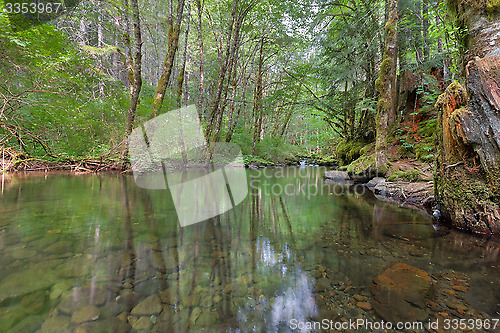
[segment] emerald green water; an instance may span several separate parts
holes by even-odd
[[[183,228],[179,226],[171,196],[168,191],[141,189],[135,185],[133,177],[114,174],[90,175],[45,174],[33,175],[0,175],[0,332],[291,332],[290,321],[362,318],[375,321],[380,319],[375,311],[361,309],[352,298],[358,296],[372,303],[368,286],[373,278],[393,263],[403,262],[424,269],[436,280],[467,278],[469,290],[458,299],[472,311],[493,318],[499,318],[500,289],[498,285],[500,256],[498,240],[475,236],[432,226],[430,217],[425,212],[396,206],[377,200],[363,187],[349,188],[325,183],[322,176],[324,170],[314,167],[248,170],[249,194],[236,208],[220,216]],[[436,307],[427,309],[431,316],[454,298],[444,293]]]

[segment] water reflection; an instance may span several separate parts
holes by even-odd
[[[353,298],[370,300],[368,288],[371,279],[392,263],[405,262],[439,276],[459,272],[467,275],[471,291],[463,296],[472,308],[494,315],[499,310],[500,294],[495,285],[499,272],[499,240],[481,238],[442,228],[433,228],[430,217],[421,211],[404,209],[379,201],[359,187],[324,183],[321,168],[298,167],[248,171],[250,193],[243,203],[225,214],[197,224],[180,228],[172,199],[168,191],[150,191],[138,188],[130,177],[115,174],[73,176],[62,174],[43,174],[39,176],[13,176],[6,180],[0,207],[0,325],[3,331],[18,332],[85,329],[89,331],[124,332],[141,330],[166,332],[213,331],[249,332],[253,331],[288,332],[291,318],[303,321],[325,318],[339,320],[358,317],[377,319],[375,312],[358,308]]]

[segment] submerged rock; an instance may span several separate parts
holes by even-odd
[[[318,279],[316,286],[316,290],[318,291],[322,291],[327,290],[331,288],[331,283],[329,279],[325,277],[321,277],[323,278]]]
[[[14,259],[26,259],[35,256],[37,253],[37,251],[30,249],[21,248],[12,252],[12,254],[11,254]]]
[[[155,315],[161,312],[162,311],[162,307],[161,302],[157,294],[150,296],[145,299],[139,303],[136,307],[133,308],[131,312],[133,315],[140,316],[146,316]]]
[[[403,263],[398,263],[393,265],[373,279],[371,286],[374,301],[373,306],[376,312],[385,320],[393,322],[404,321],[424,321],[429,317],[425,310],[427,303],[432,292],[432,286],[431,279],[425,271]]]
[[[99,317],[100,311],[97,307],[93,306],[86,306],[84,307],[73,314],[71,320],[72,323],[79,324],[85,322],[97,320]]]
[[[11,333],[18,333],[35,332],[40,325],[43,321],[43,320],[42,316],[28,316],[16,325],[6,332]]]
[[[70,331],[68,327],[70,323],[70,318],[65,316],[56,316],[52,317],[48,317],[42,325],[40,333],[58,333],[67,332],[69,333]]]
[[[136,330],[140,331],[141,330],[148,330],[154,325],[148,316],[143,316],[138,319],[139,320],[133,321],[132,327]]]
[[[88,305],[100,306],[106,303],[107,299],[107,289],[101,286],[97,286],[95,287],[82,287],[74,288],[69,292],[64,293],[61,297],[61,301],[58,307],[59,311],[69,315],[78,310],[79,310]]]
[[[41,266],[37,266],[33,268],[28,268],[24,270],[10,274],[0,282],[0,302],[1,302],[9,298],[16,297],[32,293],[39,290],[47,289],[53,285],[56,282],[54,270],[44,268]]]
[[[42,291],[38,291],[34,293],[29,295],[24,296],[21,301],[21,305],[23,306],[23,309],[26,313],[31,314],[35,314],[40,312],[44,309],[47,298],[46,292]]]

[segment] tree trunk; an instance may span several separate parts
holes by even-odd
[[[169,21],[168,40],[168,50],[164,61],[162,74],[158,82],[155,94],[153,98],[152,107],[152,116],[155,117],[158,115],[163,103],[167,86],[171,75],[178,46],[179,37],[185,0],[178,0],[177,12],[175,21],[175,25],[171,17]]]
[[[131,0],[132,12],[133,16],[134,38],[133,79],[131,92],[131,96],[128,113],[127,132],[128,136],[132,131],[136,113],[137,107],[139,101],[139,97],[142,85],[142,54],[141,50],[142,46],[142,41],[140,21],[140,17],[138,5],[138,0]]]
[[[500,234],[500,88],[498,84],[500,76],[500,60],[498,44],[500,40],[500,23],[499,6],[492,9],[485,5],[460,1],[456,15],[458,24],[464,23],[470,33],[465,39],[470,61],[465,68],[467,87],[467,92],[456,82],[452,83],[438,100],[437,105],[441,128],[439,135],[439,154],[437,161],[435,180],[435,192],[440,201],[442,214],[456,227],[478,233]]]
[[[228,29],[227,37],[226,50],[224,54],[222,48],[219,49],[219,63],[220,61],[219,75],[217,85],[217,89],[214,100],[213,100],[209,119],[206,130],[206,137],[210,142],[214,142],[218,140],[218,133],[217,128],[220,127],[222,120],[222,115],[220,111],[220,107],[224,89],[224,85],[226,80],[226,75],[230,66],[231,42],[233,35],[233,31],[236,19],[237,11],[239,0],[233,0],[231,17]],[[222,45],[223,36],[221,34],[220,40]]]
[[[397,6],[398,0],[390,0],[389,17],[385,27],[386,34],[385,49],[378,79],[375,84],[377,89],[380,94],[377,106],[377,120],[376,155],[375,162],[378,173],[385,174],[387,167],[387,158],[386,154],[387,138],[389,134],[396,117],[396,80],[397,58],[397,31],[398,15]]]
[[[187,8],[188,6],[188,11],[185,34],[184,46],[182,62],[180,72],[177,78],[177,105],[179,108],[182,107],[182,103],[183,85],[185,77],[185,74],[187,58],[188,42],[190,26],[190,4],[188,0]]]
[[[255,91],[254,96],[254,113],[253,111],[255,121],[254,126],[254,136],[253,141],[252,154],[255,155],[256,151],[256,145],[260,140],[260,134],[261,136],[263,118],[262,111],[263,87],[263,69],[264,47],[264,30],[260,40],[260,46],[258,64],[258,71],[257,75]]]
[[[201,0],[196,0],[198,19],[197,29],[198,35],[199,50],[200,52],[199,56],[200,58],[200,81],[199,86],[198,107],[198,111],[200,118],[204,115],[203,109],[204,91],[204,47],[202,35],[202,8]]]
[[[427,0],[423,0],[422,3],[422,29],[423,45],[423,49],[424,61],[425,61],[429,60],[430,50],[429,29],[430,24],[429,22],[429,18],[428,5]]]

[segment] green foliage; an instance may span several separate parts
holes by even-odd
[[[282,138],[276,137],[266,137],[256,144],[256,155],[266,160],[270,161],[274,163],[284,163],[290,160],[293,160],[297,153],[298,153],[298,149],[295,147],[286,143]]]
[[[486,8],[489,13],[492,14],[492,13],[500,11],[500,0],[487,0],[486,3]]]
[[[79,49],[69,42],[64,34],[47,23],[32,29],[16,32],[7,24],[0,27],[0,48],[6,60],[0,63],[1,80],[0,89],[8,93],[3,97],[9,108],[3,115],[0,131],[0,141],[36,157],[53,156],[76,158],[101,155],[110,153],[110,146],[118,144],[123,136],[124,118],[123,106],[128,97],[119,84],[102,75],[95,67],[92,59],[86,57]],[[102,85],[103,97],[99,92],[99,85]]]

